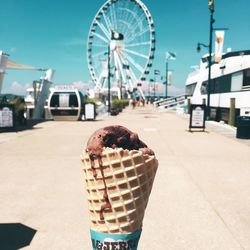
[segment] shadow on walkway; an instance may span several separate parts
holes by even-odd
[[[26,246],[29,246],[34,236],[37,231],[27,226],[20,223],[3,223],[5,224],[0,224],[0,249],[9,250],[14,250],[19,249]]]
[[[18,132],[28,130],[35,129],[39,129],[34,127],[36,126],[36,125],[40,123],[46,122],[46,120],[27,120],[25,124],[19,124],[17,125],[13,128],[0,128],[0,133],[7,132]]]

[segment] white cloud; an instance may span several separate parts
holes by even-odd
[[[151,86],[150,91],[152,95],[155,86],[155,94],[158,95],[165,95],[165,85],[161,84],[163,83],[158,82],[154,85],[153,81],[150,85]],[[175,96],[180,95],[185,93],[185,88],[182,88],[174,86],[168,86],[168,95],[173,96]],[[149,91],[148,85],[149,83],[147,82],[146,82],[142,84],[142,88],[145,94],[147,95]]]
[[[185,88],[181,88],[173,86],[170,86],[168,87],[169,91],[169,95],[176,96],[176,95],[180,95],[185,93]]]
[[[85,40],[82,38],[72,38],[72,39],[65,42],[64,45],[67,46],[75,46],[84,45],[86,44],[86,40]]]
[[[3,90],[4,93],[9,93],[19,95],[25,95],[26,91],[26,89],[30,87],[30,84],[29,83],[21,84],[19,82],[15,81],[9,86],[11,87],[4,89]]]
[[[89,82],[84,82],[80,80],[78,81],[76,81],[71,84],[77,88],[77,89],[82,91],[85,92],[91,88],[93,88],[93,85]]]

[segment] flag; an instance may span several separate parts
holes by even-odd
[[[176,58],[176,54],[172,52],[168,52],[170,51],[166,52],[166,57],[167,61],[168,59],[175,60]]]
[[[154,75],[160,75],[160,70],[154,70]]]
[[[215,62],[220,62],[222,57],[223,50],[224,38],[224,31],[216,31],[215,34]]]
[[[124,38],[123,34],[120,34],[122,33],[112,31],[111,40],[123,40]]]
[[[214,0],[209,0],[209,8],[211,12],[214,12]]]
[[[125,64],[123,64],[123,69],[129,69],[130,68],[129,65]]]

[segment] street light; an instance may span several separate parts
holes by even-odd
[[[212,49],[213,31],[216,30],[228,30],[228,28],[214,28],[213,25],[215,21],[214,17],[213,19],[214,9],[214,0],[209,0],[209,4],[210,16],[210,24],[209,41],[209,45],[206,45],[202,43],[198,43],[197,46],[197,52],[200,52],[202,46],[209,49],[208,64],[208,75],[207,94],[207,106],[206,119],[209,120],[210,120],[210,103],[211,85],[211,75],[212,57]]]
[[[206,47],[204,48],[209,48],[209,46],[202,43],[199,43],[198,41],[197,48],[196,49],[198,53],[201,51],[201,46]]]
[[[108,113],[110,113],[111,109],[111,94],[110,87],[111,89],[110,76],[110,45],[108,45]]]
[[[155,101],[156,89],[156,75],[160,75],[160,70],[155,69],[154,72],[154,99]]]
[[[108,45],[108,52],[105,52],[104,55],[107,55],[108,59],[107,57],[108,65],[108,80],[107,78],[108,82],[108,113],[110,113],[111,109],[111,92],[110,88],[111,89],[110,74],[110,45]]]
[[[212,56],[212,48],[213,30],[213,24],[215,21],[213,17],[214,11],[214,0],[209,0],[210,19],[210,26],[209,43],[209,55],[208,60],[209,64],[208,73],[208,80],[207,97],[207,120],[210,120],[210,101],[211,83],[211,74]]]
[[[149,84],[149,100],[151,103],[151,94],[150,90],[151,86],[151,83],[155,81],[152,79],[150,79]]]
[[[166,83],[165,94],[165,98],[169,97],[168,96],[168,70],[169,72],[168,68],[169,60],[175,60],[176,58],[176,54],[172,52],[168,52],[170,51],[166,52],[166,80],[165,85]]]
[[[202,43],[198,43],[197,46],[197,52],[200,52],[202,46],[209,49],[208,64],[208,76],[207,93],[207,101],[206,120],[210,120],[210,102],[211,84],[211,75],[212,57],[212,45],[213,33],[214,27],[213,29],[213,24],[215,21],[213,17],[214,11],[214,0],[209,0],[209,4],[208,2],[210,13],[210,22],[209,41],[209,45],[206,45]]]

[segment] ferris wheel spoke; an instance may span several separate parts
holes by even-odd
[[[130,44],[126,44],[125,46],[126,48],[131,47],[141,46],[145,45],[149,45],[152,43],[149,41],[145,42],[141,42]]]
[[[92,58],[95,58],[105,54],[106,52],[106,50],[102,51],[92,55]]]
[[[125,70],[126,76],[125,75],[123,80],[125,84],[126,83],[128,86],[129,84],[130,89],[133,89],[133,83],[131,81],[131,74],[130,70],[133,70],[128,66],[128,62],[124,60],[126,59],[124,58],[121,56],[120,55],[120,59],[122,63],[126,68]],[[123,67],[121,64],[120,66],[120,68],[121,66],[123,71]]]
[[[103,47],[107,48],[107,45],[101,44],[92,44],[93,47],[100,47],[105,48]]]
[[[125,58],[142,74],[143,74],[144,70],[142,66],[135,62],[135,60],[133,58],[126,54]]]
[[[130,27],[130,23],[126,22],[128,21],[120,20],[119,24],[120,23],[125,25],[121,26],[123,27],[118,29],[120,30],[122,34],[124,34],[124,30],[128,29]]]
[[[116,9],[114,4],[113,6],[113,10],[114,24],[114,25],[117,30],[117,22]]]
[[[141,32],[137,33],[132,33],[132,35],[125,41],[128,43],[132,42],[137,38],[141,36],[147,32],[149,31],[149,27],[144,28]]]
[[[131,79],[135,82],[139,81],[138,80],[136,77],[136,76],[132,68],[130,71],[130,75]]]
[[[138,56],[142,58],[148,59],[148,56],[143,54],[129,49],[125,49],[125,51],[134,55]]]
[[[131,81],[129,81],[131,89],[133,89],[135,84],[136,84],[138,80],[137,79],[133,70],[134,69],[130,69],[129,74],[129,78],[130,76]]]
[[[106,15],[107,14],[103,13],[104,20],[108,30],[111,35],[111,31],[112,27],[111,23],[109,19]]]
[[[110,8],[110,14],[112,26],[113,30],[114,29],[118,28],[116,26],[115,15],[113,10],[114,6],[114,4],[112,4]]]
[[[144,13],[140,15],[138,19],[137,17],[137,21],[135,24],[134,22],[133,29],[131,32],[133,32],[141,25],[142,28],[142,23],[145,17]]]
[[[99,34],[94,32],[92,32],[92,34],[103,41],[107,44],[109,44],[109,42],[106,38]]]
[[[103,24],[98,21],[96,21],[97,24],[102,31],[106,36],[109,40],[111,36],[111,32],[108,31]]]
[[[140,33],[139,31],[138,36],[142,36],[144,34],[149,31],[149,27],[144,28]]]
[[[127,20],[127,23],[132,23],[134,22],[131,22],[133,18],[135,21],[137,18],[137,16],[133,11],[126,7],[127,8],[123,7],[125,8],[120,8],[121,12],[123,15],[121,16],[121,20]],[[131,15],[129,18],[129,14]]]

